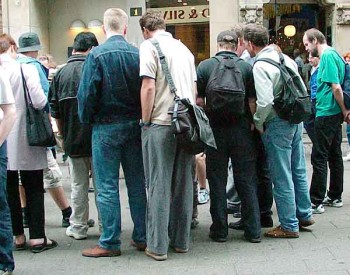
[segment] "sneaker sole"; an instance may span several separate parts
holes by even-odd
[[[81,236],[74,233],[70,233],[72,232],[68,233],[66,231],[66,234],[67,236],[75,239],[76,240],[82,240],[87,239],[87,236]]]
[[[145,250],[145,254],[150,257],[154,259],[154,260],[161,261],[167,260],[167,256],[166,254],[164,255],[157,255],[151,252],[146,248]]]

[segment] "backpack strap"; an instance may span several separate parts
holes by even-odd
[[[275,66],[280,69],[281,63],[279,63],[271,59],[267,58],[260,58],[256,60],[255,59],[254,66],[257,62],[261,61],[266,62],[270,64]]]

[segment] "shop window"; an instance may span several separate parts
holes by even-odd
[[[181,40],[191,51],[195,57],[196,65],[203,60],[209,58],[210,54],[209,20],[209,1],[205,0],[174,0],[170,1],[154,0],[149,0],[146,4],[147,9],[157,10],[162,13],[167,25],[167,31],[171,33],[175,38]]]

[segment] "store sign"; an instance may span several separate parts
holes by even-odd
[[[142,7],[136,7],[134,8],[130,8],[130,16],[142,16]]]
[[[162,13],[165,20],[167,24],[191,23],[202,22],[209,22],[209,6],[207,5],[201,5],[199,6],[186,6],[178,7],[156,8],[152,9],[152,10],[159,11]]]

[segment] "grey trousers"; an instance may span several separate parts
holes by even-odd
[[[227,195],[227,207],[230,211],[235,212],[240,212],[240,210],[241,202],[236,189],[234,182],[233,174],[232,169],[232,165],[231,160],[229,160],[228,169],[228,176],[226,189]]]
[[[91,157],[80,157],[78,158],[69,158],[69,163],[71,170],[71,180],[72,178],[71,187],[72,191],[71,194],[72,214],[70,218],[70,223],[72,230],[78,233],[85,234],[87,233],[88,227],[87,223],[89,216],[89,200],[88,196],[89,182],[89,171],[91,167]]]
[[[191,162],[193,156],[188,154],[178,147],[170,126],[164,126],[152,124],[151,126],[143,129],[142,134],[143,159],[148,195],[146,220],[147,238],[147,246],[149,251],[159,254],[167,254],[168,246],[181,249],[188,249],[190,241],[190,229],[192,217],[193,205],[193,187],[191,169]]]

